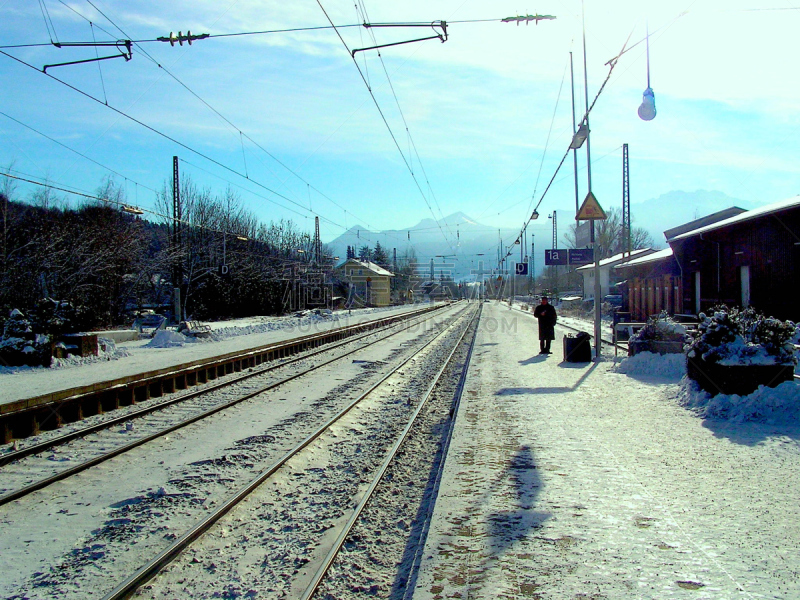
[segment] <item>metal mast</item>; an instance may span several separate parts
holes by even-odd
[[[321,246],[320,237],[319,222],[319,218],[317,215],[315,218],[315,226],[314,249],[314,261],[317,265],[321,264]]]
[[[174,317],[176,322],[181,322],[181,306],[180,289],[182,274],[180,251],[181,245],[181,229],[182,211],[180,198],[178,157],[173,155],[173,234],[172,238],[173,246],[173,295]]]
[[[623,143],[623,160],[622,187],[623,199],[622,197],[623,238],[624,250],[629,256],[632,250],[632,234],[630,208],[629,170],[629,164],[628,143]]]

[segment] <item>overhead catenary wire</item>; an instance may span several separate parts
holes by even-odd
[[[250,180],[247,170],[245,151],[242,136],[276,162],[287,171],[334,205],[353,217],[357,221],[368,227],[372,227],[367,221],[353,214],[320,190],[314,186],[251,137],[245,133],[229,119],[190,88],[174,74],[143,49],[139,48],[144,55],[182,87],[210,110],[235,131],[239,133],[239,139],[243,154],[245,170],[245,178]],[[121,33],[127,37],[131,37],[105,14],[98,10],[91,1],[87,0],[93,7]],[[88,18],[70,6],[69,8],[86,21],[91,22]],[[101,29],[106,34],[113,38],[111,33]],[[285,179],[280,183],[285,185]],[[325,219],[329,222],[334,223],[329,219]],[[265,167],[269,167],[262,162]],[[292,202],[298,205],[300,203]],[[63,0],[58,0],[63,3]]]
[[[42,74],[75,91],[89,99],[109,108],[109,109],[171,142],[204,159],[220,167],[229,172],[246,179],[261,188],[307,211],[305,206],[251,178],[247,178],[244,174],[196,149],[126,113],[110,104],[106,104],[102,101],[88,93],[56,77],[49,73],[42,73]],[[42,72],[34,66],[1,50],[0,53],[38,72]]]
[[[141,48],[139,48],[145,56],[162,69],[199,100],[205,104],[210,109],[232,127],[240,133],[240,143],[242,147],[243,156],[245,163],[245,174],[243,175],[237,172],[235,173],[248,179],[249,179],[249,173],[247,172],[246,159],[242,138],[242,136],[246,137],[260,149],[266,153],[290,172],[305,182],[305,180],[282,163],[274,156],[245,134],[220,113],[196,94],[162,65]],[[428,188],[439,211],[439,217],[438,219],[434,213],[432,208],[420,186],[411,168],[407,161],[406,162],[408,168],[414,178],[419,190],[426,202],[445,239],[452,249],[452,245],[439,224],[439,220],[443,218],[443,214],[434,193],[429,179],[423,165],[416,146],[413,139],[408,132],[410,144],[413,148],[418,160]],[[366,13],[366,9],[364,6],[363,11],[364,19],[362,23],[352,26],[363,27],[369,29],[376,26],[407,25],[431,25],[427,22],[423,23],[403,23],[393,24],[389,23],[383,24],[370,24]],[[97,7],[91,0],[86,1],[101,15],[113,25],[127,38],[131,37],[106,14]],[[93,23],[92,21],[70,6],[62,0],[58,0],[65,6],[87,21],[92,27],[96,27],[111,37],[113,37],[109,32]],[[407,124],[398,100],[395,91],[389,78],[387,70],[381,56],[381,61],[389,83],[407,130],[408,130]],[[474,20],[453,21],[453,23],[497,22],[503,20],[501,19],[478,19]],[[315,188],[314,188],[317,192],[347,213],[348,211],[340,205]],[[265,188],[269,191],[283,197],[288,200],[291,201],[291,200],[269,188]],[[331,25],[323,28],[330,29],[337,29],[331,22]],[[405,157],[398,144],[398,148],[405,161]],[[449,228],[449,224],[445,223],[445,227]],[[260,33],[258,32],[244,32],[247,33]],[[107,100],[103,104],[108,105]],[[314,28],[302,28],[305,29],[316,29]],[[213,37],[224,37],[222,35]],[[204,34],[203,37],[209,37]],[[132,43],[139,43],[138,41]],[[368,90],[370,87],[368,83]],[[390,132],[391,134],[391,128],[389,128]],[[307,182],[306,182],[309,186],[311,185]],[[368,223],[365,224],[369,227]],[[397,146],[396,139],[395,142]],[[452,236],[452,231],[450,233]]]
[[[528,213],[530,213],[533,202],[534,202],[539,181],[544,164],[546,154],[549,147],[550,139],[555,121],[558,108],[560,101],[567,70],[566,64],[562,75],[562,79],[560,84],[558,93],[546,139],[535,184],[533,193],[529,204]]]
[[[204,34],[206,39],[264,35],[313,31],[353,28],[367,28],[376,26],[397,25],[429,25],[430,21],[398,23],[359,23],[333,26],[329,25],[264,30],[215,34]],[[448,25],[453,24],[463,24],[497,22],[502,22],[501,18],[492,18],[490,19],[479,19],[447,21]],[[53,43],[35,43],[32,44],[0,45],[0,48],[10,49],[14,48],[51,46]],[[132,40],[133,43],[141,44],[146,43],[161,43],[169,40],[169,38],[149,38],[145,39]],[[65,6],[78,14],[74,9],[62,0],[57,0]]]
[[[436,216],[409,163],[407,158],[403,152],[396,137],[387,120],[385,115],[361,69],[351,52],[347,44],[336,27],[325,9],[319,0],[317,2],[353,61],[386,127],[394,143],[415,183],[416,186],[434,218],[438,223]],[[445,240],[453,248],[442,229],[442,234]]]
[[[377,54],[396,104],[406,132],[410,145],[413,149],[427,186],[435,205],[439,212],[440,218],[444,220],[444,215],[439,204],[418,151],[401,106],[384,61],[382,55],[378,49]],[[363,0],[357,0],[361,7],[365,18],[365,23],[369,19],[366,10]],[[371,28],[370,34],[375,44],[379,44]],[[453,232],[445,221],[445,226],[452,237]],[[413,175],[413,168],[409,165],[409,169]],[[409,156],[411,159],[411,154],[409,151]]]
[[[309,184],[301,177],[287,166],[280,161],[275,156],[270,153],[254,140],[245,134],[238,128],[228,119],[197,94],[181,81],[173,74],[145,51],[141,47],[140,49],[144,55],[165,72],[191,94],[195,97],[206,106],[213,112],[230,126],[240,133],[240,136],[244,135],[245,137],[260,149],[266,153],[283,167],[298,178],[305,183]],[[96,10],[118,30],[127,38],[131,37],[120,27],[109,17],[95,6],[95,4],[90,0],[86,1]],[[285,196],[271,189],[264,186],[260,186],[273,193],[289,201],[298,206],[302,206],[298,203]],[[348,211],[339,205],[327,196],[315,188],[314,188],[318,193],[333,203],[346,212]],[[427,199],[426,199],[424,194],[419,186],[419,184],[416,180],[412,170],[412,176],[417,184],[417,186],[427,203]],[[88,19],[73,9],[71,9],[83,18],[88,21]],[[229,168],[227,170],[231,170],[240,176],[243,176],[242,174]],[[405,161],[405,157],[400,149],[398,144],[398,148]],[[247,179],[250,179],[246,171],[244,177]],[[443,230],[442,233],[445,238],[445,240],[449,242],[446,235],[445,236]],[[336,28],[331,22],[331,28],[336,29]],[[367,84],[368,88],[372,94],[369,84]],[[361,26],[367,27],[366,22]],[[377,103],[373,94],[373,100]],[[244,154],[244,149],[242,144],[243,156]],[[245,172],[246,170],[246,159],[245,161]],[[364,15],[366,16],[366,11],[364,11]],[[397,142],[395,138],[395,143],[397,146]],[[405,165],[409,166],[408,165],[407,160]],[[434,218],[436,221],[436,217],[434,213]],[[107,31],[106,34],[111,35]],[[392,134],[393,140],[395,136]],[[429,188],[431,184],[428,182]],[[132,43],[137,44],[137,41]],[[388,78],[388,71],[387,73],[387,80]],[[388,121],[386,124],[388,128]],[[390,132],[391,134],[391,128],[389,128]],[[380,112],[380,107],[378,107],[378,108]],[[208,158],[206,157],[203,155],[204,158]],[[219,166],[224,166],[223,164]],[[431,208],[432,215],[433,212]],[[358,67],[357,62],[356,65]],[[384,120],[386,122],[385,117]],[[399,108],[399,101],[398,106]],[[363,73],[362,76],[363,79]],[[419,155],[418,158],[419,161]],[[440,211],[441,214],[441,208]],[[452,250],[452,244],[451,247]]]
[[[215,233],[236,237],[236,232],[225,230],[207,225],[200,225],[184,219],[176,219],[172,216],[161,213],[155,210],[127,204],[122,202],[55,185],[41,182],[11,174],[7,172],[0,171],[0,175],[9,178],[40,186],[104,203],[104,204],[117,206],[124,211],[127,209],[135,209],[142,214],[146,213],[161,218],[170,222],[176,222],[188,227],[199,229]],[[293,259],[283,259],[278,256],[271,255],[271,259],[287,264],[295,264],[297,261]],[[261,242],[256,239],[251,241]]]
[[[245,161],[244,174],[244,175],[236,170],[228,168],[229,172],[230,171],[249,180],[249,176],[248,169],[246,164],[247,160],[246,158],[246,154],[244,150],[243,143],[241,139],[243,135],[246,136],[242,131],[237,129],[237,130],[240,134],[240,142],[242,146],[243,157]],[[440,206],[438,206],[438,201],[436,198],[429,180],[427,177],[427,174],[425,174],[425,181],[427,184],[427,186],[430,191],[432,198],[438,209],[439,215],[442,216],[442,211]],[[461,21],[454,21],[451,23],[455,23],[482,22],[495,22],[501,20],[499,19],[481,19],[479,20],[475,19],[477,20]],[[268,191],[275,194],[288,200],[289,201],[291,201],[291,199],[286,197],[281,194],[279,194],[273,190],[264,186],[261,187],[263,187]],[[409,141],[411,146],[413,146],[414,151],[419,158],[419,152],[417,151],[416,144],[414,144],[414,142],[412,138],[410,138]],[[105,17],[108,18],[103,12],[99,10],[97,6],[93,3],[89,2],[90,5],[101,14]],[[209,159],[207,158],[210,158],[206,156],[201,153],[197,153],[203,158]],[[61,3],[63,4],[72,10],[72,9],[67,3],[63,2]],[[336,28],[332,25],[329,27],[324,27],[327,29],[332,29]],[[162,68],[164,67],[160,65],[158,65],[158,61],[156,61],[150,57],[155,63]],[[105,105],[109,104],[108,103],[106,98],[105,102],[100,102]],[[363,23],[358,25],[354,25],[354,26],[363,27],[364,25]],[[324,196],[325,195],[320,192],[315,187],[314,189],[319,193]],[[429,204],[429,210],[430,208],[432,215],[433,213],[433,209]],[[192,152],[196,152],[191,148],[187,147],[187,149],[191,151]],[[216,164],[218,164],[224,168],[227,168],[226,166],[219,163]],[[346,209],[342,208],[344,207],[339,206],[343,210],[347,213]],[[422,168],[423,174],[424,172],[424,167],[420,164]],[[441,226],[437,224],[437,226],[441,231]],[[426,197],[424,191],[423,194],[423,198],[425,198]],[[105,31],[102,28],[98,27],[101,31]],[[409,157],[411,156],[411,152],[409,149]],[[445,227],[448,228],[448,224],[445,223]],[[417,183],[417,187],[420,188],[419,183]],[[326,221],[333,222],[326,218]],[[337,224],[338,228],[342,226]],[[447,240],[447,236],[445,235],[445,239]],[[98,101],[100,101],[95,98],[92,98]],[[253,141],[249,138],[248,139],[249,141]],[[384,64],[384,69],[386,69],[386,67]],[[413,174],[413,169],[410,169],[412,172]],[[114,111],[113,107],[108,107],[113,109]],[[127,180],[129,178],[125,178],[127,182]],[[331,202],[335,202],[332,199]],[[288,208],[284,206],[283,208]],[[436,218],[436,215],[433,216]],[[444,231],[441,232],[444,234]],[[123,34],[125,33],[123,30]],[[255,33],[257,32],[253,32],[251,33]],[[171,141],[175,141],[177,140],[173,140]],[[214,161],[212,160],[212,162],[216,162]],[[138,185],[137,183],[137,187],[138,189]],[[310,206],[309,204],[309,208],[310,210]],[[127,115],[123,115],[126,116],[127,118]],[[179,143],[180,145],[180,142],[176,142]],[[310,184],[306,184],[309,185],[310,187]],[[119,30],[122,31],[122,29]],[[391,81],[390,84],[391,86]]]
[[[622,50],[612,59],[606,63],[610,67],[607,75],[595,96],[592,102],[587,108],[580,121],[583,124],[587,119],[612,76],[615,67],[619,59],[626,51],[627,45],[633,32],[631,32],[623,45]],[[537,211],[548,192],[571,150],[571,147],[568,147],[555,170],[548,184],[535,207],[533,211]],[[532,215],[528,214],[519,235],[520,237],[532,220]],[[502,260],[511,256],[511,251],[505,251]],[[501,247],[501,257],[504,252]],[[517,241],[521,238],[517,236]]]
[[[100,167],[122,178],[151,191],[157,193],[155,190],[128,177],[78,151],[48,135],[13,117],[0,110],[0,115],[5,117],[25,128],[74,153]]]
[[[610,61],[609,71],[606,77],[595,96],[591,104],[587,109],[581,119],[583,123],[588,117],[611,77],[611,76],[620,56],[623,54],[627,45],[627,39],[622,50],[617,56],[617,58]],[[537,210],[544,199],[560,169],[572,149],[568,147],[542,195],[533,210]],[[530,216],[527,221],[531,221]],[[631,38],[629,34],[628,40]]]
[[[49,11],[46,6],[43,0],[39,0],[39,4],[47,31],[52,44],[55,43],[59,40],[55,31],[55,27],[50,16]],[[55,42],[52,39],[55,38]]]

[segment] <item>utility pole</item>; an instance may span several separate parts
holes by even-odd
[[[531,281],[532,295],[535,295],[535,235],[532,231],[531,256]]]
[[[595,356],[598,361],[601,355],[601,310],[600,261],[600,252],[595,237],[595,223],[592,219],[590,229],[590,239],[593,250],[595,266],[594,281],[594,330]],[[587,131],[586,143],[587,153],[587,166],[588,194],[592,194],[591,160],[590,147],[589,104],[587,60],[585,25],[585,8],[582,0],[582,30],[584,74],[585,108],[586,112],[584,121]]]
[[[181,253],[181,227],[182,213],[180,197],[178,156],[173,156],[173,234],[172,238],[173,248],[173,304],[174,318],[176,323],[181,322],[181,292],[180,288],[182,276]]]
[[[573,135],[577,133],[575,110],[575,92],[574,81],[573,58],[572,52],[570,52],[570,62],[572,101],[572,113]],[[573,147],[573,151],[575,200],[576,210],[576,216],[579,210],[579,195],[578,176],[577,147]]]

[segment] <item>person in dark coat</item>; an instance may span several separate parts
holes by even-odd
[[[555,309],[552,305],[550,305],[546,296],[542,296],[541,300],[541,304],[536,307],[534,311],[534,316],[538,319],[539,323],[540,354],[551,354],[550,348],[552,339],[555,339],[554,327],[556,323],[557,317]]]

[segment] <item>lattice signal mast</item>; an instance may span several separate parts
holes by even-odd
[[[623,146],[623,171],[622,175],[623,179],[622,184],[623,201],[622,214],[623,219],[622,228],[624,251],[630,254],[632,250],[632,233],[631,226],[630,203],[629,174],[629,162],[628,145],[626,142]]]
[[[319,218],[317,215],[315,218],[315,226],[314,249],[314,261],[317,265],[321,264],[321,246],[320,237],[319,222]]]

